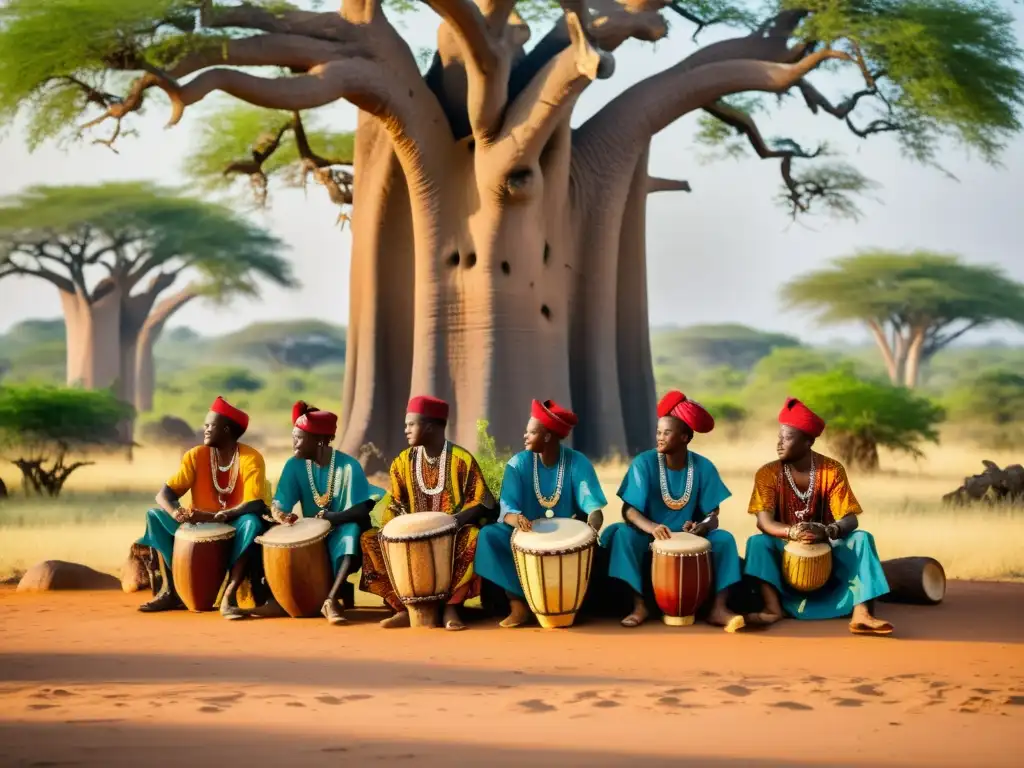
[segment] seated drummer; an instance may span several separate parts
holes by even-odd
[[[175,532],[182,523],[216,522],[229,524],[236,530],[229,562],[230,576],[220,607],[221,613],[227,619],[243,618],[247,614],[237,607],[236,594],[245,574],[251,545],[264,528],[261,516],[268,512],[270,489],[266,479],[265,463],[261,454],[252,447],[238,442],[248,427],[249,416],[219,397],[214,401],[204,423],[204,443],[185,453],[178,471],[155,497],[159,508],[148,510],[146,534],[137,543],[154,548],[160,554],[163,588],[156,597],[138,608],[145,613],[183,608],[182,603],[175,590],[171,568]],[[191,508],[183,508],[178,500],[187,492],[191,493]]]
[[[842,464],[811,449],[824,430],[825,422],[796,398],[788,398],[779,415],[778,459],[758,469],[748,511],[757,517],[757,526],[761,532],[747,541],[745,573],[760,580],[765,606],[763,612],[746,617],[749,624],[769,625],[785,615],[807,620],[851,616],[850,631],[856,634],[886,635],[892,633],[894,626],[873,616],[868,602],[890,591],[871,535],[857,528],[862,509],[855,497]],[[797,592],[784,583],[780,567],[782,551],[788,541],[832,544],[832,577],[824,587],[812,593]]]
[[[360,568],[361,560],[358,542],[361,532],[370,528],[370,513],[377,501],[384,496],[384,491],[369,483],[362,467],[356,459],[331,447],[337,430],[338,416],[299,401],[292,408],[292,428],[293,456],[286,461],[276,488],[272,506],[273,519],[279,524],[292,525],[300,518],[292,510],[299,503],[302,517],[326,519],[334,528],[325,540],[335,580],[321,611],[331,626],[347,623],[340,600],[342,587],[349,576]],[[254,613],[261,616],[285,616],[283,609],[272,599]]]
[[[391,498],[381,522],[381,528],[397,515],[427,511],[441,512],[454,516],[459,527],[455,547],[452,595],[444,610],[444,627],[454,631],[466,629],[455,607],[480,594],[480,581],[473,568],[480,521],[491,512],[494,502],[478,464],[470,452],[448,441],[445,436],[449,407],[443,400],[428,396],[416,396],[409,401],[405,423],[405,434],[410,447],[397,456],[390,467]],[[380,623],[385,628],[409,627],[409,614],[391,585],[378,539],[379,529],[372,529],[362,534],[363,565],[360,588],[383,598],[396,613]]]
[[[554,517],[584,519],[597,531],[602,525],[604,508],[607,503],[592,464],[584,455],[561,444],[577,423],[577,415],[550,400],[542,403],[534,399],[524,437],[525,449],[512,457],[505,466],[500,496],[499,524],[488,526],[480,532],[475,562],[476,573],[482,578],[504,589],[511,603],[511,613],[499,625],[506,628],[522,626],[531,616],[517,573],[511,549],[511,537],[515,529],[530,531],[535,520]]]
[[[707,621],[733,632],[743,628],[745,619],[727,609],[726,602],[729,587],[741,580],[738,550],[733,536],[718,527],[719,505],[731,496],[712,461],[688,449],[695,433],[708,433],[714,428],[714,419],[704,408],[678,391],[671,391],[658,404],[657,449],[640,453],[632,462],[617,492],[623,503],[623,522],[610,525],[602,536],[602,545],[610,550],[609,576],[625,582],[633,592],[633,611],[620,622],[627,628],[637,627],[649,617],[642,590],[650,578],[649,569],[644,567],[652,539],[668,540],[673,532],[686,532],[707,538],[710,544],[716,594]]]

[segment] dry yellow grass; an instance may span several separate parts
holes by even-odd
[[[882,558],[926,554],[941,560],[951,578],[990,579],[1024,578],[1024,511],[993,510],[980,507],[961,510],[944,509],[939,502],[941,495],[956,488],[966,474],[980,471],[982,458],[1002,464],[1020,462],[1024,457],[980,449],[969,444],[953,443],[930,447],[919,462],[902,456],[882,455],[883,472],[872,476],[852,474],[855,491],[866,511],[862,524],[875,535]],[[143,450],[131,464],[115,458],[105,458],[73,475],[64,497],[55,501],[27,500],[17,495],[0,504],[0,578],[45,559],[68,559],[116,574],[132,541],[142,533],[143,515],[154,494],[175,467],[181,455],[171,451]],[[754,531],[753,522],[745,513],[753,472],[763,463],[774,458],[774,434],[766,432],[731,441],[720,435],[699,436],[693,448],[714,461],[734,495],[722,507],[722,525],[735,534],[742,551],[746,538]],[[620,462],[599,465],[598,472],[610,504],[605,516],[608,523],[620,520],[615,491],[626,467]],[[269,475],[276,479],[288,454],[273,449],[266,454]],[[8,466],[0,471],[12,492],[18,487],[18,475]]]

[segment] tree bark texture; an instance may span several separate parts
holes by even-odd
[[[185,109],[217,90],[271,110],[306,111],[344,98],[360,110],[356,146],[350,317],[340,445],[349,454],[372,442],[389,460],[403,447],[402,426],[409,395],[439,396],[451,402],[449,438],[475,448],[478,420],[486,420],[499,448],[515,448],[520,442],[531,399],[556,399],[581,416],[572,444],[596,458],[634,453],[652,445],[655,396],[648,331],[645,256],[646,195],[651,191],[689,189],[684,182],[651,181],[647,173],[647,153],[652,135],[683,116],[734,92],[786,92],[822,62],[850,55],[788,42],[800,18],[787,12],[745,37],[715,42],[668,69],[627,89],[576,131],[569,127],[576,100],[592,81],[613,73],[612,51],[631,38],[654,42],[666,35],[667,25],[652,0],[562,0],[563,17],[529,53],[523,53],[529,33],[508,0],[426,0],[441,18],[434,66],[422,77],[412,54],[375,0],[345,0],[338,12],[269,11],[253,6],[212,7],[201,20],[209,28],[244,28],[265,33],[187,55],[166,73],[148,72],[106,116],[118,119],[141,106],[144,90],[155,86],[169,95],[175,124]],[[275,79],[232,68],[268,64],[291,67],[296,75]]]

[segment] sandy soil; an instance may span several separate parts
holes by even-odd
[[[785,623],[766,633],[730,636],[706,626],[673,629],[654,623],[630,632],[612,623],[590,623],[566,631],[502,630],[483,622],[462,633],[378,629],[374,610],[361,611],[355,624],[335,629],[318,620],[269,620],[228,623],[213,615],[141,615],[132,610],[142,597],[111,593],[26,595],[0,589],[0,766],[329,765],[398,761],[413,765],[581,765],[820,766],[1018,766],[1024,732],[1024,585],[951,582],[946,604],[937,608],[883,606],[900,634],[891,638],[857,638],[846,633],[845,622]]]

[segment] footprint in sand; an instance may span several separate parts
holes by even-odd
[[[732,696],[743,697],[751,695],[752,690],[744,686],[738,685],[728,685],[719,689],[719,690]]]
[[[883,695],[874,684],[863,684],[855,686],[852,690],[861,695],[866,696],[879,697]]]
[[[202,696],[198,697],[198,700],[209,704],[231,704],[245,697],[245,693],[231,693],[233,694],[228,694],[213,696]]]
[[[593,707],[602,708],[612,708],[616,707],[621,706],[618,702],[611,700],[597,700],[592,705]]]
[[[780,701],[769,704],[769,706],[776,708],[787,709],[795,711],[806,711],[813,710],[813,707],[799,702],[791,701]]]
[[[595,699],[599,698],[599,692],[595,690],[589,690],[587,691],[583,691],[577,692],[569,702],[571,704],[578,703],[583,701]]]
[[[685,693],[690,693],[695,691],[697,689],[691,688],[673,688],[665,691],[663,695],[669,696],[673,696]]]
[[[353,694],[343,697],[343,701],[356,701],[365,700],[373,698],[373,696],[369,694]]]
[[[846,698],[841,697],[833,699],[833,703],[837,706],[842,707],[861,707],[864,702],[858,699]]]
[[[536,713],[552,711],[557,708],[539,699],[529,699],[517,703],[519,706],[531,713]]]
[[[219,713],[223,711],[221,708],[214,706],[208,705],[199,708],[198,711],[202,713]]]
[[[288,702],[287,701],[286,706],[293,707],[298,707],[303,708],[307,705],[301,702]]]
[[[1005,703],[1012,706],[1024,706],[1024,695],[1012,695],[1007,697]]]
[[[29,704],[27,709],[34,710],[44,710],[54,708],[58,705],[50,704]]]
[[[343,700],[337,697],[330,695],[322,695],[316,697],[316,700],[322,703],[330,705],[339,705],[343,703]]]

